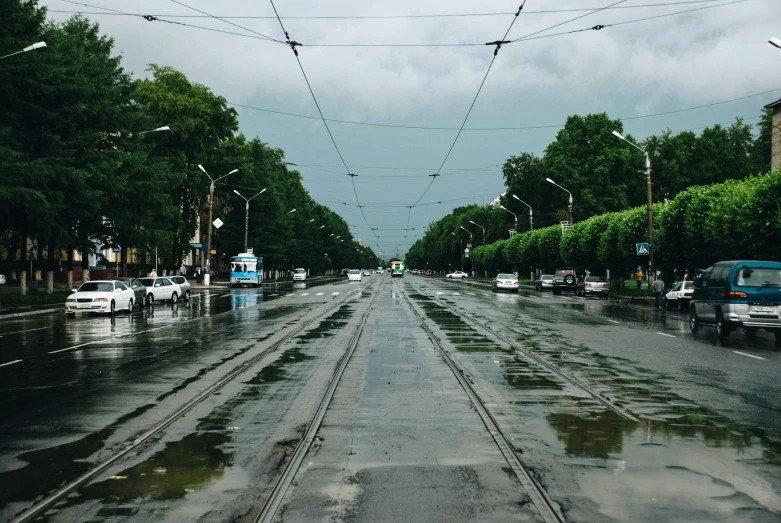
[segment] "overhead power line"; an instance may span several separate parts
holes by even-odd
[[[661,112],[635,116],[618,116],[622,120],[632,120],[648,118],[695,110],[725,104],[771,93],[779,91],[780,87],[760,92],[707,104]],[[326,119],[330,122],[357,125],[385,127],[393,128],[427,130],[459,130],[455,127],[410,126],[334,119]],[[548,124],[544,125],[501,127],[464,127],[463,131],[498,131],[544,129],[553,129],[562,128],[563,124]],[[294,117],[320,120],[316,117],[277,111],[256,107],[237,104],[228,102],[233,106]]]
[[[281,16],[282,20],[345,20],[402,19],[458,18],[477,17],[491,17],[513,15],[513,12],[478,12],[476,13],[451,13],[384,15],[339,15]],[[661,8],[680,5],[696,4],[718,2],[723,0],[690,0],[684,1],[631,5],[614,7],[613,9]],[[583,8],[526,10],[522,15],[548,14],[591,11],[598,8],[594,7],[581,7]],[[276,16],[258,15],[219,15],[218,19],[242,19],[251,20],[276,19]],[[152,14],[152,16],[171,18],[208,18],[212,15],[186,15],[167,13],[169,14]],[[123,16],[145,16],[141,14],[125,13],[112,13],[112,15]],[[48,10],[52,12],[70,14],[76,14],[72,11]],[[82,13],[89,14],[108,15],[108,13],[94,12]]]
[[[346,175],[350,176],[357,205],[360,211],[364,221],[369,228],[372,228],[367,219],[360,201],[355,183],[356,174],[352,172],[346,163],[342,154],[335,140],[321,109],[312,87],[301,62],[297,48],[301,44],[291,39],[275,7],[273,0],[269,0],[286,39],[286,43],[291,49],[299,66],[313,100],[315,104],[322,121],[325,126],[331,141],[346,171]]]
[[[211,18],[216,19],[233,26],[249,32],[254,34],[262,38],[279,43],[284,43],[279,40],[268,36],[248,28],[241,26],[223,18],[210,14],[190,6],[178,0],[169,0],[172,2],[183,7],[187,8],[202,14]]]
[[[135,13],[130,13],[68,0],[61,0],[68,3],[105,10],[109,12],[77,12],[82,14],[105,15],[118,15],[139,17],[149,21],[155,21],[230,35],[284,44],[285,43],[231,22],[227,18],[242,18],[240,17],[219,17],[206,14],[202,17],[214,18],[254,34],[246,34],[228,31],[170,20],[170,18],[183,18],[183,15],[154,15]],[[736,0],[734,1],[671,13],[609,24],[599,24],[585,28],[538,36],[533,36],[596,12],[614,9],[636,7],[642,6],[619,6],[615,4],[600,8],[596,8],[588,13],[572,19],[533,33],[506,43],[513,43],[560,36],[612,27],[713,8],[749,1],[750,0]],[[453,42],[437,43],[433,42],[391,43],[325,43],[296,44],[311,47],[350,48],[435,47],[474,47],[486,45],[479,42]],[[722,1],[721,0],[697,0],[689,2],[682,2],[662,4],[649,4],[645,7],[663,5],[669,6],[696,3]],[[586,10],[581,8],[568,10],[552,11],[547,12],[576,12]],[[71,11],[49,11],[66,13]]]

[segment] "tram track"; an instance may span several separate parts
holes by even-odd
[[[25,523],[41,515],[54,504],[133,452],[160,433],[187,413],[225,387],[265,358],[276,351],[315,322],[328,316],[361,290],[359,289],[329,303],[325,308],[314,316],[301,320],[299,324],[271,345],[230,371],[140,435],[128,442],[122,450],[100,462],[78,477],[66,483],[12,519],[9,523]],[[353,336],[347,352],[351,355],[370,310],[379,292],[379,284],[374,291],[374,297],[362,319],[357,333]],[[349,358],[346,353],[338,368],[342,370]],[[332,387],[328,386],[327,398],[333,395]],[[334,391],[336,384],[332,384]],[[322,416],[318,419],[322,421]]]
[[[394,287],[410,307],[425,332],[442,359],[448,366],[466,394],[504,458],[515,474],[543,519],[547,523],[561,523],[565,521],[556,504],[550,498],[544,488],[534,477],[506,435],[458,366],[441,343],[439,338],[427,324],[425,315],[410,299],[398,283],[394,283]]]
[[[331,401],[346,368],[356,349],[367,320],[373,309],[381,288],[379,282],[373,296],[362,316],[355,331],[349,341],[347,349],[337,365],[335,371],[323,396],[311,420],[307,425],[306,431],[295,448],[288,463],[282,471],[255,520],[255,523],[267,523],[272,521],[276,515],[307,454],[312,447],[321,424],[330,405]]]
[[[530,360],[548,370],[567,382],[589,394],[593,399],[625,419],[639,424],[639,420],[626,410],[579,380],[563,371],[554,364],[542,357],[523,347],[516,342],[466,313],[441,300],[435,296],[430,296],[434,302],[456,315],[473,327],[479,329],[500,342],[507,345],[517,352],[521,353]],[[423,289],[412,283],[410,284],[418,293],[424,293]]]

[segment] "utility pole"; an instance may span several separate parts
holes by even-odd
[[[249,206],[249,202],[253,199],[261,194],[266,191],[265,187],[263,190],[248,199],[242,195],[236,190],[233,192],[243,199],[245,199],[246,204],[245,209],[245,225],[244,244],[244,248],[243,252],[247,253],[248,245],[248,226]]]
[[[203,173],[206,174],[210,181],[209,211],[207,243],[207,249],[205,265],[205,276],[204,281],[210,281],[210,266],[211,246],[212,224],[213,195],[216,182],[225,177],[231,174],[238,172],[238,168],[233,170],[227,174],[215,180],[206,172],[203,166],[199,164],[198,166]]]

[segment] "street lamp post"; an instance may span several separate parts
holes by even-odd
[[[266,187],[263,190],[248,199],[243,196],[236,190],[233,192],[245,200],[246,204],[245,209],[246,209],[245,216],[245,227],[244,244],[244,248],[243,252],[247,253],[248,243],[248,224],[249,206],[249,202],[253,199],[261,194],[266,191]]]
[[[780,39],[776,37],[771,37],[768,42],[775,47],[781,49],[781,39]]]
[[[533,226],[533,211],[531,206],[513,194],[512,197],[523,204],[529,208],[529,210],[530,230],[534,231]]]
[[[569,197],[569,207],[570,221],[570,225],[574,224],[573,207],[573,198],[571,192],[564,188],[559,185],[550,178],[546,178],[546,181],[558,187],[568,193]]]
[[[0,57],[0,60],[13,56],[34,50],[47,47],[47,44],[45,42],[41,41],[26,47],[19,51]]]
[[[459,254],[460,252],[461,268],[462,273],[464,268],[463,263],[463,254],[464,256],[463,247],[463,238],[460,238],[462,237],[456,235],[455,232],[451,232],[451,234],[459,239],[460,243],[460,249]]]
[[[462,226],[459,227],[468,233],[470,237],[470,241],[469,245],[471,246],[473,241],[473,233],[464,227]],[[462,262],[462,273],[463,271],[463,260]],[[463,254],[463,250],[462,248],[462,252]],[[471,271],[470,269],[470,273],[471,275]]]
[[[216,179],[212,179],[203,166],[200,163],[198,166],[203,173],[210,179],[209,215],[207,242],[207,251],[205,259],[205,268],[204,283],[209,286],[210,280],[210,265],[211,247],[212,225],[213,195],[216,182],[225,177],[231,174],[238,172],[238,168]]]
[[[483,233],[483,246],[485,246],[486,242],[486,229],[482,226],[471,220],[469,222],[481,228]],[[488,272],[486,267],[484,270],[484,276],[487,277]]]
[[[498,206],[502,209],[503,209],[514,216],[515,227],[516,235],[518,232],[518,218],[517,214],[514,213],[505,207],[501,205]]]
[[[652,176],[650,156],[647,151],[628,140],[620,133],[614,130],[612,134],[644,153],[645,157],[646,174],[647,182],[647,231],[649,246],[649,290],[653,280],[655,280],[655,271],[654,248],[652,239],[653,237],[653,217],[652,184]]]

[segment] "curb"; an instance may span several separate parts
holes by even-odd
[[[47,309],[30,311],[14,313],[8,313],[6,314],[0,313],[0,322],[6,318],[15,318],[27,316],[31,315],[35,315],[49,313],[55,313],[63,310],[64,303],[56,308],[52,307]]]

